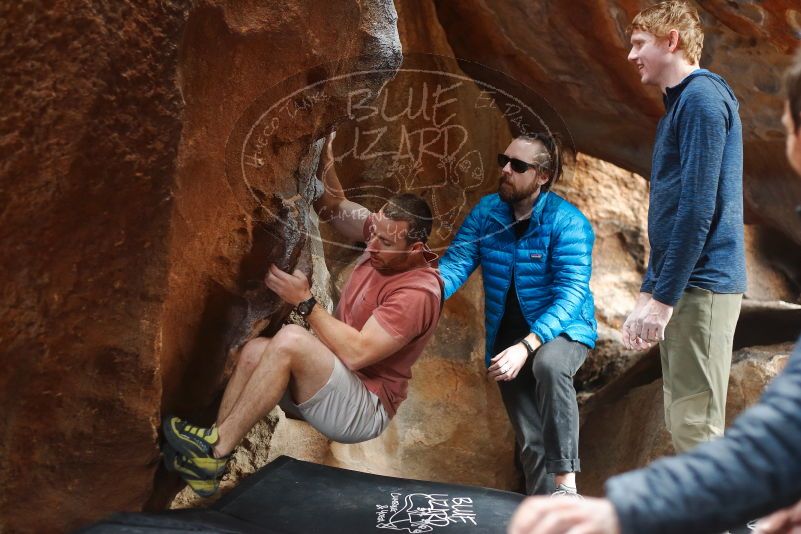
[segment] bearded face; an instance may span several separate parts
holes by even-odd
[[[498,193],[501,199],[511,205],[537,196],[541,188],[548,180],[547,174],[542,171],[540,165],[547,156],[547,151],[543,143],[538,140],[530,141],[522,139],[515,139],[507,148],[502,159],[499,163],[504,163],[502,167]],[[529,164],[524,171],[518,172],[513,167],[520,169],[520,163],[515,164],[513,160]]]
[[[515,204],[532,196],[536,196],[541,186],[536,180],[532,179],[518,183],[521,181],[516,181],[509,177],[502,175],[500,181],[498,192],[501,199],[505,202],[511,204]]]

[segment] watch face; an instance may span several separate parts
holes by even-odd
[[[316,303],[316,301],[314,297],[298,304],[297,309],[299,314],[304,317],[308,316]]]

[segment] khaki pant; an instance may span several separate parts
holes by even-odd
[[[329,439],[341,443],[358,443],[375,438],[385,430],[391,420],[378,396],[368,390],[355,373],[347,369],[338,358],[334,358],[334,367],[328,382],[309,399],[300,405],[295,404],[288,389],[279,405],[290,418],[304,420]]]
[[[659,344],[663,376],[665,419],[676,452],[680,453],[722,435],[725,427],[725,409],[735,327],[740,313],[742,294],[716,294],[704,289],[691,287],[687,289],[676,306],[665,332],[665,340]]]

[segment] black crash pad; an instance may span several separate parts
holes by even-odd
[[[390,532],[394,531],[412,534],[438,533],[503,534],[514,511],[524,497],[519,494],[478,487],[412,480],[368,474],[305,462],[282,456],[252,475],[208,509],[182,510],[145,514],[123,513],[84,529],[82,533],[142,533],[217,532],[287,534],[353,534]]]

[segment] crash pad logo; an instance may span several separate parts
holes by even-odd
[[[446,494],[409,493],[411,494],[392,493],[390,504],[376,504],[377,528],[405,532],[416,534],[426,533],[452,525],[470,525],[477,526],[477,517],[473,507],[473,499],[464,497],[450,497]]]

